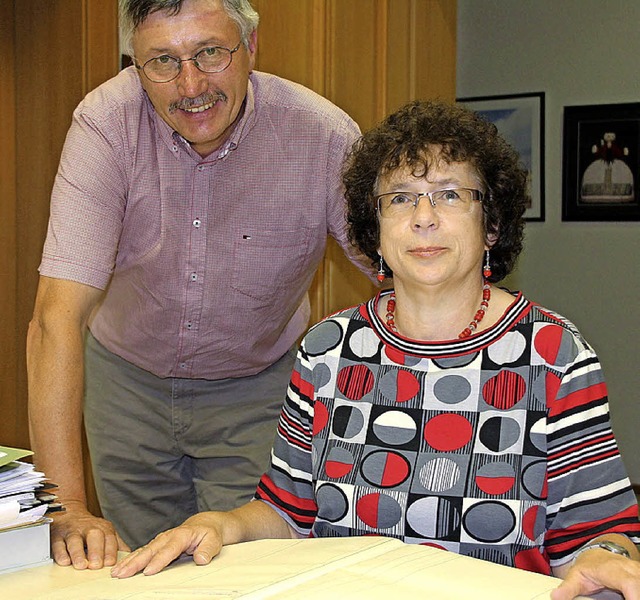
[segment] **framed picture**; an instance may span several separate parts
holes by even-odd
[[[501,134],[519,152],[521,160],[529,172],[529,182],[530,204],[525,213],[526,221],[544,221],[545,215],[544,206],[544,92],[520,94],[497,96],[457,98],[458,102],[479,113],[496,125]]]
[[[640,103],[627,103],[584,106],[568,106],[564,108],[563,152],[563,202],[562,221],[627,221],[640,220],[640,196],[638,188],[638,178],[640,174]]]

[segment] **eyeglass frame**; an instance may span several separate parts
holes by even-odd
[[[176,79],[182,73],[182,63],[192,61],[198,70],[204,73],[219,73],[224,71],[231,65],[233,58],[233,54],[238,51],[242,43],[242,38],[233,49],[222,46],[208,46],[200,50],[193,56],[187,59],[183,59],[167,54],[163,54],[150,58],[141,65],[134,57],[134,65],[137,69],[142,71],[149,81],[156,83],[168,83]],[[177,62],[178,68],[177,74],[168,80],[158,81],[151,79],[145,70],[145,66],[151,62],[165,56]],[[212,48],[229,52],[229,61],[225,67],[219,70],[213,71],[204,71],[198,63],[197,58],[201,53]]]
[[[457,192],[459,190],[463,190],[473,192],[473,196],[468,206],[471,207],[473,202],[484,202],[486,197],[490,197],[490,195],[475,188],[458,187],[456,188],[446,188],[429,192],[412,192],[403,190],[387,192],[374,196],[376,203],[376,210],[379,216],[383,216],[380,205],[380,201],[383,196],[406,194],[404,195],[416,197],[412,203],[412,208],[415,212],[421,198],[426,196],[429,200],[429,202],[434,209],[438,209],[438,204],[433,200],[433,195],[444,192],[451,191]],[[469,208],[464,214],[471,212]],[[401,212],[400,214],[405,214]]]

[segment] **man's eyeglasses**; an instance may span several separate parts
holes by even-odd
[[[483,201],[485,194],[476,189],[466,188],[453,188],[421,193],[400,191],[386,193],[376,196],[378,214],[383,217],[394,217],[410,214],[418,205],[421,197],[427,197],[431,205],[437,210],[454,213],[465,213],[469,212],[474,201]]]
[[[229,49],[221,46],[207,47],[201,50],[193,57],[186,59],[182,59],[167,55],[163,55],[152,58],[148,60],[141,66],[134,60],[136,68],[143,71],[145,75],[150,81],[158,83],[164,83],[169,82],[176,78],[180,74],[183,62],[193,61],[196,67],[201,71],[207,73],[214,73],[221,72],[228,68],[232,61],[233,55],[240,48],[241,42],[239,42],[234,49]]]

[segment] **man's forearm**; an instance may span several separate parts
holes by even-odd
[[[59,486],[60,501],[78,501],[86,504],[83,469],[82,436],[82,407],[83,371],[82,336],[81,332],[63,334],[46,331],[40,324],[34,321],[30,325],[27,343],[27,357],[29,392],[29,426],[31,443],[37,468],[43,471],[50,480]]]

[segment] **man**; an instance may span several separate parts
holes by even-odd
[[[52,551],[57,563],[95,569],[115,562],[117,548],[136,547],[200,510],[229,509],[251,497],[267,461],[274,428],[293,362],[293,346],[308,324],[309,310],[306,293],[330,233],[354,261],[358,261],[346,238],[340,175],[342,160],[359,133],[357,125],[341,110],[305,88],[267,74],[254,73],[258,16],[246,0],[121,0],[123,39],[135,63],[86,97],[74,114],[52,195],[51,218],[40,270],[41,277],[28,339],[30,433],[38,465],[57,484],[67,511],[52,524]],[[103,520],[88,513],[83,481],[81,439],[83,391],[85,424]]]

